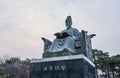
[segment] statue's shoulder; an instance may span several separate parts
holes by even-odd
[[[72,31],[78,31],[78,29],[76,28],[71,28]]]
[[[73,28],[73,27],[70,29],[79,30],[77,28]]]

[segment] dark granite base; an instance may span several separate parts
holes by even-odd
[[[84,56],[82,55],[83,56],[79,55],[81,56],[75,55],[71,56],[66,56],[60,57],[48,58],[37,60],[32,61],[32,63],[30,65],[30,78],[95,78],[95,71],[94,64],[90,61]]]

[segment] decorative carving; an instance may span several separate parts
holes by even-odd
[[[44,43],[44,52],[48,52],[46,51],[51,47],[49,46],[53,43],[51,41],[47,39],[42,37],[42,39]]]

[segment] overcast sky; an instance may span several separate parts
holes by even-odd
[[[11,56],[19,56],[22,58],[41,58],[41,56],[43,52],[43,46],[44,44],[40,37],[44,37],[47,38],[52,41],[55,38],[53,34],[57,32],[59,32],[65,29],[65,20],[68,15],[72,16],[73,23],[73,27],[78,29],[79,31],[84,30],[88,31],[90,35],[91,34],[95,33],[97,36],[92,39],[92,42],[93,48],[99,49],[104,51],[105,52],[109,52],[110,55],[113,55],[120,54],[120,0],[0,0],[0,56],[6,55]]]

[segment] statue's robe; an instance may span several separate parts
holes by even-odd
[[[74,28],[71,28],[69,29],[64,30],[60,33],[63,34],[61,33],[66,33],[70,36],[68,36],[64,38],[59,38],[61,39],[56,38],[53,42],[50,47],[49,52],[54,52],[67,51],[74,53],[76,53],[75,46],[75,40],[79,39],[77,38],[80,37],[80,34],[78,30]]]

